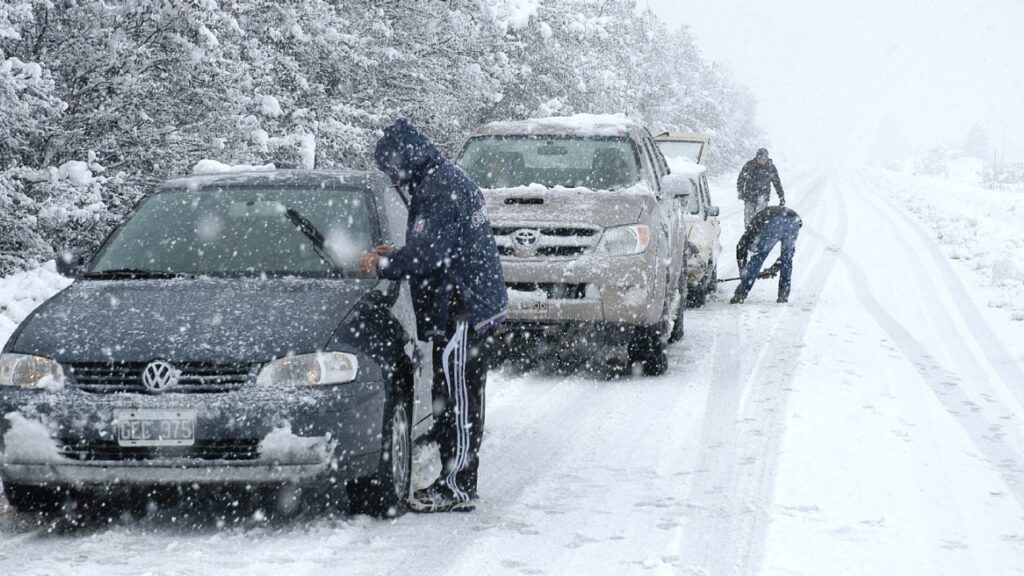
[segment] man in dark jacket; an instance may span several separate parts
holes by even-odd
[[[744,220],[745,226],[749,226],[754,215],[766,207],[770,198],[771,188],[773,184],[779,199],[779,206],[785,206],[784,194],[779,175],[765,148],[760,148],[757,152],[755,158],[744,164],[737,181],[738,198],[745,202]]]
[[[743,302],[761,271],[761,266],[776,244],[781,244],[781,257],[770,269],[774,272],[780,272],[777,303],[787,303],[791,285],[792,265],[797,237],[803,221],[795,211],[781,206],[771,206],[759,211],[739,240],[736,251],[737,261],[741,274],[741,281],[730,302],[736,304]],[[753,256],[748,260],[749,253],[753,251]]]
[[[507,292],[495,241],[480,189],[466,173],[443,157],[439,150],[404,118],[386,129],[375,150],[375,162],[394,184],[410,194],[406,245],[397,249],[381,246],[361,258],[361,268],[382,278],[410,281],[420,339],[433,341],[434,386],[434,433],[439,445],[443,467],[441,476],[429,487],[415,492],[409,506],[415,511],[430,512],[473,509],[477,494],[478,453],[483,435],[486,333],[504,319],[507,313]]]

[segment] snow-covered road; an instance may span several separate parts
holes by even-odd
[[[395,521],[375,521],[365,517],[313,518],[222,527],[213,515],[198,528],[171,518],[124,520],[64,533],[0,506],[0,574],[289,574],[690,574],[695,575],[798,574],[1024,574],[1024,323],[989,305],[989,290],[970,269],[948,259],[930,228],[910,213],[892,181],[864,168],[801,173],[786,179],[789,204],[804,216],[790,305],[775,304],[773,281],[757,284],[744,306],[727,305],[729,284],[705,308],[688,312],[686,339],[670,351],[672,366],[664,377],[608,380],[586,374],[570,376],[505,371],[491,374],[479,509],[471,514],[409,515]],[[739,233],[741,212],[725,179],[714,192],[723,209],[724,247],[720,277],[736,275],[730,252]]]

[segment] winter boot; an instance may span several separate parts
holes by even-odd
[[[422,513],[453,512],[468,512],[475,509],[475,498],[470,495],[453,491],[443,480],[439,479],[428,487],[415,492],[409,503],[410,511]]]

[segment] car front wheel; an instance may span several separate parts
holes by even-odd
[[[378,472],[370,477],[357,479],[349,483],[348,492],[351,512],[357,514],[367,514],[378,517],[396,517],[406,512],[410,487],[412,459],[411,424],[409,408],[406,402],[400,397],[395,397],[389,404],[388,416],[384,425],[381,456]]]
[[[4,494],[9,504],[16,510],[20,512],[49,512],[59,509],[64,499],[57,489],[41,486],[34,486],[14,484],[3,482],[3,488]]]

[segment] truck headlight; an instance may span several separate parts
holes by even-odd
[[[289,386],[318,386],[347,383],[355,380],[358,370],[358,358],[353,354],[333,352],[300,355],[282,358],[272,361],[263,368],[257,378],[257,384],[262,385]]]
[[[61,365],[57,362],[48,358],[38,356],[12,353],[0,354],[0,386],[18,387],[23,388],[52,390],[64,386],[64,373]]]
[[[598,247],[598,252],[615,256],[640,254],[646,250],[650,242],[650,228],[646,225],[632,225],[610,228],[606,230]]]

